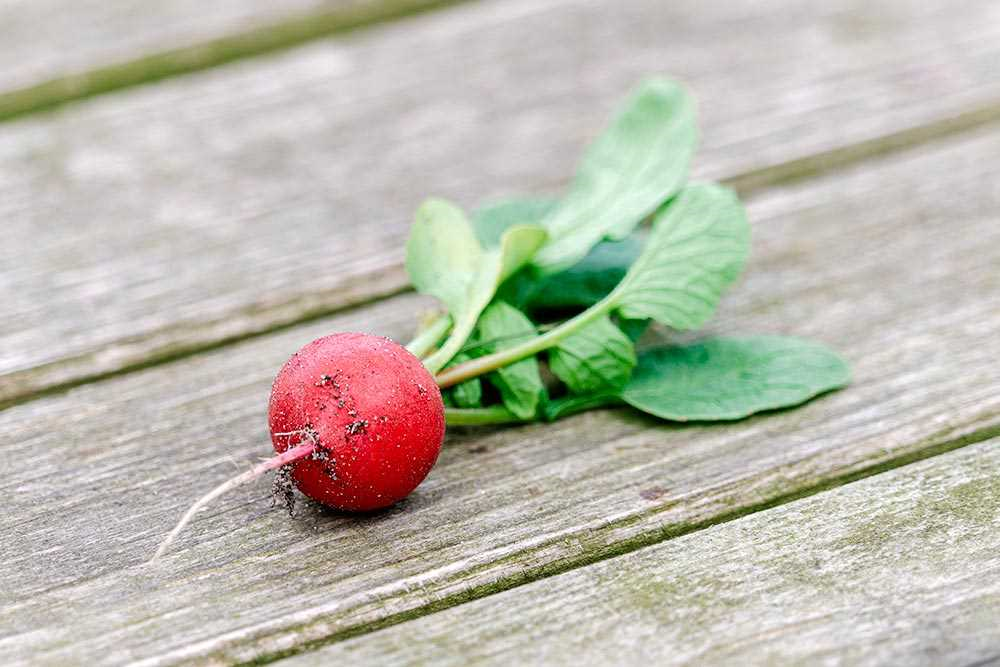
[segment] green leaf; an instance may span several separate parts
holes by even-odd
[[[632,319],[620,318],[617,325],[626,335],[634,344],[646,331],[650,324],[650,320],[646,319]]]
[[[532,356],[503,367],[487,375],[486,379],[498,389],[504,404],[513,414],[522,419],[534,418],[545,395],[545,389],[540,376],[538,361]],[[499,301],[491,304],[483,313],[477,326],[477,339],[483,343],[476,347],[478,354],[485,355],[516,344],[536,335],[535,325],[520,311],[504,302]]]
[[[573,394],[547,402],[543,407],[543,418],[550,422],[578,413],[595,409],[623,404],[622,398],[616,393],[603,393],[601,394],[591,394],[579,395]]]
[[[469,298],[468,290],[480,269],[484,252],[463,211],[452,203],[438,199],[430,199],[423,203],[417,211],[406,247],[406,268],[410,279],[417,291],[437,297],[453,314],[463,311]]]
[[[477,237],[484,247],[493,247],[499,245],[503,233],[510,227],[517,224],[540,225],[543,220],[554,208],[557,204],[557,200],[542,198],[517,198],[497,202],[480,208],[473,215],[472,224]]]
[[[599,242],[582,260],[566,270],[553,275],[541,275],[530,272],[520,272],[504,284],[500,292],[501,299],[527,312],[538,312],[587,308],[608,295],[618,284],[642,251],[643,242],[639,234],[635,233],[625,238],[615,241],[607,240]],[[504,230],[516,223],[537,223],[558,204],[555,200],[541,199],[510,199],[479,209],[473,219],[473,225],[480,241],[488,247],[497,243]]]
[[[452,398],[455,406],[461,408],[472,408],[481,407],[482,403],[482,386],[480,378],[473,378],[454,387],[451,392]]]
[[[557,204],[557,200],[538,198],[517,198],[501,201],[482,207],[475,212],[472,223],[476,234],[483,246],[492,247],[499,244],[504,232],[511,227],[518,224],[539,225],[544,218]],[[525,271],[519,271],[503,282],[497,293],[497,299],[505,301],[523,310],[526,302],[544,286],[540,284],[536,277]]]
[[[817,395],[847,385],[850,380],[850,372],[846,363],[833,351],[815,342],[790,337],[759,336],[755,337],[710,339],[690,346],[657,348],[640,353],[638,365],[621,398],[634,407],[661,418],[678,421],[699,420],[736,420],[757,412],[797,405]]]
[[[555,273],[566,269],[585,257],[592,247],[604,238],[619,239],[626,237],[638,224],[678,191],[684,185],[697,140],[697,132],[694,103],[685,90],[677,83],[664,79],[649,79],[635,91],[606,131],[585,153],[569,193],[543,222],[552,240],[535,256],[534,265],[544,273]]]
[[[527,225],[512,225],[505,230],[497,247],[483,250],[465,214],[456,206],[443,200],[433,199],[424,203],[418,210],[407,245],[406,268],[417,291],[438,297],[448,308],[453,321],[452,332],[440,349],[423,361],[432,374],[447,364],[462,347],[473,330],[480,315],[492,299],[500,284],[528,262],[545,242],[547,235],[543,228]]]
[[[523,272],[511,283],[518,283],[519,301],[528,312],[539,312],[590,307],[612,292],[626,274],[629,268],[641,254],[643,243],[638,234],[633,234],[619,241],[602,241],[595,246],[584,259],[565,271],[544,277],[531,276],[528,272]]]
[[[542,227],[520,224],[509,227],[503,234],[498,248],[488,250],[485,254],[486,263],[488,267],[494,261],[500,266],[494,281],[490,283],[490,290],[491,296],[500,284],[528,263],[539,249],[544,245],[548,237],[547,233]]]
[[[563,340],[549,351],[549,366],[554,375],[566,384],[573,393],[580,394],[598,393],[618,390],[627,383],[636,364],[636,355],[633,342],[605,315]]]
[[[658,213],[645,248],[610,298],[622,316],[633,319],[649,318],[676,329],[693,329],[699,327],[713,314],[723,291],[736,280],[745,265],[749,249],[749,226],[741,203],[731,190],[714,184],[702,184],[688,187]]]
[[[451,393],[454,404],[460,408],[474,408],[482,406],[482,383],[480,378],[476,377],[461,383],[452,388]],[[469,360],[473,357],[465,353],[458,353],[452,362],[456,364]]]

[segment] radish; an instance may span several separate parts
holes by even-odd
[[[274,449],[279,455],[302,443],[311,443],[315,449],[293,463],[290,476],[303,495],[332,508],[350,511],[367,511],[387,507],[407,496],[425,478],[437,459],[445,432],[444,405],[435,380],[415,356],[387,338],[355,333],[340,333],[317,339],[294,354],[279,372],[273,384],[269,409],[269,422]]]
[[[159,547],[152,560],[157,560],[200,509],[217,497],[272,470],[280,470],[275,487],[291,502],[291,490],[280,483],[289,479],[306,496],[330,508],[347,511],[368,511],[388,507],[407,496],[423,481],[438,457],[445,433],[444,402],[434,378],[414,355],[388,338],[358,333],[340,333],[322,337],[304,346],[285,363],[273,383],[269,407],[269,421],[272,443],[277,455],[210,491],[192,506]]]
[[[569,192],[561,200],[517,199],[482,209],[470,219],[458,205],[434,197],[419,206],[407,245],[405,265],[415,290],[437,299],[445,309],[423,325],[406,349],[381,337],[352,333],[331,334],[306,345],[285,364],[273,383],[268,422],[276,456],[213,489],[187,511],[152,558],[157,559],[201,508],[230,489],[276,469],[274,497],[283,496],[291,512],[294,487],[321,504],[343,511],[367,511],[387,507],[413,492],[436,463],[446,426],[478,426],[551,421],[582,411],[623,404],[669,420],[726,421],[801,403],[850,382],[849,366],[829,348],[800,339],[770,336],[707,339],[687,346],[669,345],[636,351],[636,339],[650,321],[679,332],[698,328],[712,315],[722,295],[741,273],[749,252],[750,229],[742,206],[734,192],[715,184],[685,184],[697,136],[693,102],[679,84],[658,78],[645,81],[583,160]],[[645,220],[652,221],[648,232],[633,231]]]

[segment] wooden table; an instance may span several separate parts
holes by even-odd
[[[311,0],[243,2],[42,0],[0,3],[0,439],[5,507],[0,516],[0,664],[303,664],[1000,664],[1000,5],[992,0],[738,0],[726,2],[638,0]],[[343,517],[306,505],[292,518],[269,507],[266,480],[230,495],[201,515],[161,563],[144,564],[161,537],[194,497],[268,453],[265,407],[273,372],[303,342],[335,330],[368,330],[404,339],[429,300],[409,293],[400,255],[413,209],[427,194],[443,195],[468,206],[508,194],[554,192],[565,185],[580,150],[635,81],[653,72],[685,80],[699,100],[704,135],[694,175],[726,181],[745,197],[755,243],[746,279],[728,295],[709,333],[762,332],[814,336],[844,353],[854,367],[854,385],[801,408],[724,425],[667,425],[621,409],[587,413],[551,425],[452,432],[428,480],[403,504],[369,517]]]

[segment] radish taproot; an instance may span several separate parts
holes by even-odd
[[[334,509],[346,511],[368,511],[388,507],[406,497],[421,483],[436,462],[445,434],[444,404],[436,381],[417,357],[388,338],[358,333],[339,333],[319,338],[304,346],[285,363],[273,382],[269,407],[269,427],[276,456],[221,484],[193,504],[159,547],[151,560],[157,560],[200,509],[217,497],[274,469],[282,472],[276,480],[289,479],[305,496]]]

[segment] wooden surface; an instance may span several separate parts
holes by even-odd
[[[632,0],[614,7],[597,0],[500,0],[465,4],[262,59],[253,59],[94,100],[0,126],[0,211],[6,241],[0,248],[0,299],[6,305],[0,327],[0,404],[201,350],[399,292],[407,285],[400,264],[403,237],[415,206],[428,194],[448,195],[467,205],[508,193],[556,190],[567,182],[582,145],[599,130],[617,101],[643,74],[669,73],[689,82],[700,103],[705,137],[695,172],[729,179],[747,191],[1000,118],[998,4],[984,1],[851,0],[826,7],[802,0],[723,2]]]
[[[273,369],[302,342],[333,329],[373,330],[401,338],[425,300],[405,295],[312,324],[9,408],[0,413],[8,506],[0,518],[0,588],[8,593],[0,612],[0,662],[168,664],[187,660],[229,662],[271,657],[451,606],[689,532],[865,475],[1000,433],[999,337],[1000,191],[996,188],[1000,135],[985,131],[800,184],[770,190],[749,200],[756,241],[747,279],[728,297],[712,331],[789,333],[818,337],[842,351],[855,367],[855,385],[804,407],[729,425],[667,425],[621,410],[587,414],[552,425],[453,433],[429,478],[409,500],[387,512],[362,519],[326,514],[309,507],[295,520],[268,508],[266,483],[221,501],[195,524],[167,559],[155,568],[141,564],[190,499],[267,452],[263,410]]]
[[[386,20],[447,3],[430,0],[294,0],[288,3],[90,2],[0,0],[0,471],[0,665],[255,664],[288,658],[290,663],[569,662],[696,663],[984,665],[1000,661],[997,467],[1000,428],[1000,4],[983,0],[759,1],[476,0],[406,19]],[[510,193],[559,191],[580,152],[630,86],[651,72],[683,78],[700,102],[704,133],[696,175],[726,179],[747,196],[755,241],[747,278],[730,293],[707,333],[780,333],[816,337],[844,353],[854,369],[854,385],[802,407],[724,425],[660,423],[625,409],[598,411],[549,425],[450,431],[439,465],[409,499],[387,511],[362,517],[333,514],[304,502],[294,518],[270,507],[266,480],[215,502],[155,567],[143,562],[191,500],[268,453],[264,408],[274,370],[302,343],[333,330],[366,330],[405,339],[428,300],[409,293],[399,260],[411,212],[425,195],[447,195],[467,206]]]
[[[543,664],[772,665],[990,665],[1000,660],[1000,442],[996,439],[619,557],[281,662],[289,667],[342,664],[393,665]]]
[[[5,0],[0,3],[0,120],[42,111],[66,102],[289,47],[314,39],[448,4],[448,0],[228,0],[207,3],[194,0],[116,0],[109,2],[94,0]]]
[[[148,2],[144,0],[117,0],[113,1],[85,0],[68,3],[57,0],[4,0],[0,5],[0,88],[4,91],[28,86],[61,76],[139,57],[151,52],[191,45],[227,33],[265,25],[298,13],[304,13],[337,3],[320,0],[269,0],[254,2],[232,1],[205,3],[194,0],[170,0],[163,2]]]

